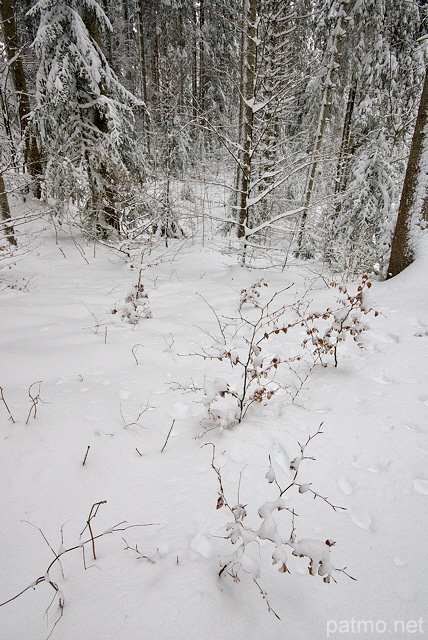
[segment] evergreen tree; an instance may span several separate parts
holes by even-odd
[[[34,195],[40,199],[41,193],[41,179],[43,170],[36,138],[32,129],[30,117],[31,110],[29,93],[27,87],[27,82],[22,59],[21,48],[19,41],[13,1],[9,0],[0,0],[0,16],[2,25],[4,49],[11,68],[18,107],[18,112],[20,136],[23,141],[25,150],[25,164],[34,181]],[[5,107],[2,111],[5,115]],[[12,140],[11,131],[9,135]]]
[[[101,33],[111,28],[108,18],[96,0],[41,0],[32,9],[31,14],[40,14],[40,23],[34,44],[40,60],[37,76],[37,108],[35,112],[35,122],[48,154],[48,176],[51,195],[72,198],[76,185],[80,185],[90,219],[97,231],[105,233],[105,222],[119,231],[120,215],[116,207],[114,192],[115,185],[126,176],[141,177],[141,160],[137,151],[133,123],[133,110],[143,105],[121,85],[110,67],[101,47]],[[64,193],[64,184],[69,186],[68,192]]]

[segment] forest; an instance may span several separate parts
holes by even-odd
[[[200,226],[200,210],[182,216],[173,192],[178,179],[187,198],[192,200],[192,182],[224,186],[224,216],[218,232],[238,239],[242,264],[267,252],[285,265],[289,256],[319,260],[345,273],[368,272],[383,276],[394,275],[410,262],[415,238],[407,239],[421,223],[421,203],[414,202],[425,186],[416,148],[407,194],[407,208],[401,215],[397,252],[408,257],[393,255],[390,271],[391,246],[413,135],[423,142],[426,106],[421,97],[425,65],[425,2],[368,0],[318,1],[181,1],[65,2],[2,2],[2,182],[10,172],[26,176],[17,182],[39,197],[60,203],[59,221],[66,209],[87,235],[131,243],[151,233],[166,237],[187,236]],[[13,230],[8,224],[7,189],[2,185],[2,220],[9,241],[13,244]],[[422,108],[420,130],[414,130],[418,106]]]
[[[0,419],[1,459],[0,640],[90,639],[121,640],[252,640],[405,637],[426,638],[424,602],[428,586],[427,521],[428,303],[428,143],[428,0],[0,0]]]

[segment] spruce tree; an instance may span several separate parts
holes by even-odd
[[[136,146],[132,112],[143,105],[121,85],[108,63],[101,46],[101,34],[111,28],[110,22],[97,0],[40,0],[30,12],[40,15],[40,23],[34,45],[39,58],[37,77],[37,106],[34,119],[48,155],[48,177],[51,194],[57,197],[76,199],[77,184],[88,216],[97,233],[106,234],[106,224],[119,230],[121,213],[117,210],[114,193],[116,184],[128,177],[140,177],[142,173],[141,161]],[[64,192],[64,185],[69,185],[68,192]]]

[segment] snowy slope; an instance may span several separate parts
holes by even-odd
[[[235,385],[240,379],[227,361],[207,360],[194,355],[210,348],[219,330],[213,308],[219,316],[236,317],[241,290],[258,280],[261,273],[237,267],[235,259],[191,242],[146,250],[142,278],[154,317],[131,326],[109,311],[137,283],[138,269],[130,269],[122,257],[102,246],[94,250],[77,237],[85,257],[68,234],[59,233],[60,251],[49,228],[40,232],[36,248],[1,274],[1,384],[14,424],[1,402],[1,570],[0,601],[10,599],[42,576],[56,583],[66,604],[52,636],[64,640],[114,640],[279,639],[305,640],[328,637],[428,637],[426,606],[428,562],[426,542],[428,493],[428,331],[427,258],[423,256],[402,275],[386,283],[373,283],[369,300],[380,316],[370,316],[362,352],[349,339],[341,347],[338,367],[315,368],[294,404],[281,393],[265,404],[253,404],[243,422],[231,429],[203,432],[203,392],[188,390],[220,377]],[[299,495],[295,487],[284,496],[287,506],[296,510],[296,539],[334,540],[330,558],[358,581],[336,571],[336,583],[325,584],[320,576],[308,575],[308,558],[288,557],[286,574],[271,564],[272,542],[255,541],[237,581],[219,571],[236,548],[226,538],[226,525],[233,519],[226,507],[216,509],[220,483],[211,464],[215,444],[214,466],[220,470],[227,502],[246,505],[248,529],[260,528],[259,507],[278,497],[278,489],[264,478],[271,458],[281,487],[291,480],[289,461],[299,454],[299,447],[323,422],[322,432],[308,446],[306,455],[316,459],[302,462],[301,480],[344,510],[335,510],[309,492]],[[0,609],[0,640],[39,640],[48,636],[59,617],[58,596],[45,580]],[[306,291],[320,308],[335,296],[306,266],[293,266],[283,272],[263,271],[267,297],[293,283],[283,297],[288,303]],[[57,553],[88,539],[88,530],[80,537],[93,504],[105,500],[91,524],[95,536],[122,522],[138,526],[102,536],[95,542],[97,560],[92,559],[90,544],[85,545],[85,570],[81,547],[64,555],[46,577],[45,572]],[[282,535],[287,539],[292,526],[289,511],[273,512]],[[266,593],[265,600],[253,579],[251,562],[261,565],[257,583]],[[40,391],[36,418],[28,392],[31,383],[32,397]],[[290,350],[294,346],[284,337],[278,348]],[[27,282],[23,290],[5,285]]]

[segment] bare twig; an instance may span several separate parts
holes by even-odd
[[[44,401],[40,397],[40,386],[43,381],[38,381],[31,384],[28,390],[28,394],[32,402],[32,406],[31,406],[27,417],[26,424],[28,424],[32,411],[34,411],[34,418],[36,418],[37,412],[37,407],[38,403]],[[36,385],[38,385],[38,390],[36,395],[32,395],[32,388]]]
[[[278,620],[281,620],[280,616],[279,616],[271,606],[269,601],[267,597],[267,593],[262,589],[260,585],[254,577],[253,579],[254,583],[256,584],[263,598],[266,603],[269,612],[273,613]]]
[[[100,538],[113,533],[125,531],[131,528],[151,526],[157,525],[160,523],[153,523],[130,525],[122,527],[121,525],[126,524],[124,521],[117,524],[101,533],[91,537],[86,540],[66,549],[63,549],[55,555],[55,557],[48,566],[43,575],[39,577],[18,593],[4,602],[0,603],[0,607],[5,605],[17,599],[27,591],[33,589],[41,583],[46,582],[58,593],[60,588],[49,578],[49,573],[53,566],[66,554],[77,550],[84,549],[85,545],[89,544],[93,545],[94,541]]]
[[[173,428],[173,427],[175,423],[175,418],[172,422],[172,423],[167,436],[164,444],[161,450],[161,454],[163,452],[166,446]]]
[[[217,502],[216,508],[218,509],[222,507],[222,506],[226,506],[233,515],[233,510],[228,503],[226,499],[223,486],[221,473],[219,468],[215,466],[214,462],[215,460],[215,446],[212,442],[204,443],[201,448],[206,447],[204,446],[210,445],[213,447],[211,463],[211,468],[215,471],[219,484],[219,496]]]
[[[41,528],[38,527],[32,523],[26,520],[22,521],[26,523],[38,530],[49,548],[52,552],[56,558],[57,554],[48,540]],[[59,563],[62,576],[64,579],[64,575],[63,568],[60,560]],[[61,538],[63,538],[62,533],[62,527],[61,530]]]
[[[16,423],[4,397],[3,387],[0,387],[0,398],[4,405],[9,415],[9,419],[15,424]]]
[[[82,465],[82,466],[86,466],[85,465],[87,458],[90,448],[90,445],[88,445],[87,448],[84,458]]]
[[[136,355],[136,350],[137,352],[138,347],[143,347],[143,345],[141,344],[135,344],[131,351],[134,358],[138,367],[139,363],[139,362]]]
[[[148,427],[144,427],[143,425],[139,424],[139,420],[144,413],[151,409],[148,404],[148,400],[145,408],[140,412],[135,420],[131,422],[127,423],[124,416],[121,403],[119,403],[121,417],[124,424],[124,429],[126,429],[131,426],[135,425],[140,427],[144,429],[148,429]]]
[[[95,518],[101,505],[106,504],[107,500],[105,500],[93,504],[90,511],[87,521],[87,523],[80,535],[81,537],[87,528],[88,529],[91,537],[91,541],[92,549],[93,559],[96,560],[95,545],[93,533],[91,525],[91,521]]]

